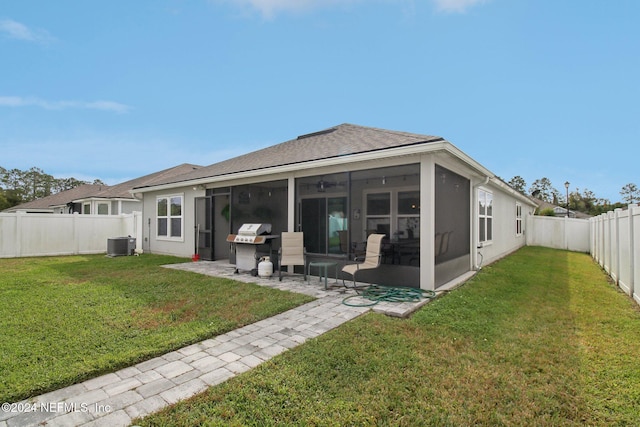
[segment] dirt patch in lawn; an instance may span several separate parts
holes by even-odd
[[[178,300],[174,301],[168,301],[159,306],[143,308],[139,310],[135,310],[131,313],[133,326],[140,329],[154,329],[164,326],[190,322],[197,318],[199,313],[203,308],[201,304],[197,304],[187,300]]]

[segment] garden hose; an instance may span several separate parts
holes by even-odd
[[[354,307],[366,307],[375,305],[382,301],[385,302],[417,302],[424,298],[434,298],[437,294],[433,291],[414,288],[402,287],[390,287],[379,285],[371,285],[362,289],[356,289],[357,294],[349,296],[343,299],[342,304]],[[356,297],[360,297],[370,301],[365,303],[353,303],[348,300]]]

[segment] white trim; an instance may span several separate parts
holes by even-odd
[[[522,205],[521,203],[516,201],[515,204],[516,210],[515,214],[516,228],[516,236],[519,237],[523,235],[524,231],[524,222],[522,213],[523,213]]]
[[[483,245],[484,246],[492,244],[495,225],[494,222],[494,214],[493,212],[494,208],[493,203],[494,201],[493,192],[483,187],[476,188],[476,196],[478,207],[477,215],[476,219],[478,223],[478,235],[477,237],[479,245]],[[484,214],[480,212],[480,202],[481,204],[480,192],[483,192],[487,195],[491,195],[491,215],[486,212],[487,207],[485,207],[485,212]],[[490,229],[491,233],[491,236],[488,236],[487,230],[489,229],[487,226],[489,218],[491,221],[491,225]],[[485,219],[484,226],[484,230],[481,230],[480,221],[483,217]],[[484,241],[481,237],[481,231],[484,231]]]
[[[402,192],[420,192],[420,188],[419,185],[413,185],[411,186],[398,186],[400,187],[390,186],[387,188],[382,187],[375,189],[368,189],[363,191],[363,197],[362,204],[364,212],[363,213],[363,222],[364,230],[361,230],[366,234],[366,233],[369,216],[384,218],[388,217],[389,221],[390,234],[389,239],[394,240],[394,234],[398,232],[398,222],[399,218],[417,218],[421,222],[421,215],[420,213],[412,215],[406,214],[398,215],[398,194]],[[370,194],[384,194],[389,192],[390,211],[388,215],[370,215],[367,211],[367,196]],[[420,224],[419,230],[421,228],[422,224]]]
[[[388,148],[369,152],[296,163],[228,174],[201,178],[149,187],[141,187],[130,190],[131,194],[165,190],[202,184],[209,184],[233,180],[285,173],[299,172],[306,169],[315,169],[324,167],[337,166],[367,161],[388,159],[393,157],[408,156],[413,156],[442,151],[447,152],[465,163],[467,167],[484,176],[494,176],[491,172],[446,140],[393,148]]]
[[[111,202],[109,201],[104,201],[98,200],[96,201],[95,202],[96,214],[99,215],[109,215],[111,214]],[[107,210],[106,214],[102,213],[102,214],[100,212],[100,207],[101,205],[105,205],[107,206]]]
[[[184,242],[185,238],[184,232],[185,226],[185,197],[184,193],[176,193],[172,194],[165,194],[156,196],[154,207],[155,229],[155,238],[159,241],[165,241]],[[179,197],[181,202],[181,211],[180,216],[174,216],[170,215],[171,205],[171,199]],[[172,231],[171,228],[171,218],[181,218],[180,236],[171,236]],[[167,216],[159,217],[157,212],[158,206],[158,201],[162,199],[167,199]],[[159,229],[158,224],[158,220],[161,218],[166,218],[167,222],[167,235],[159,235],[158,232]]]
[[[435,229],[435,189],[435,164],[433,156],[422,156],[420,164],[420,193],[421,213],[420,236],[420,288],[424,289],[435,290],[435,251],[434,247]]]

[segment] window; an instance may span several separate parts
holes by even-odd
[[[91,204],[89,203],[84,203],[82,213],[85,214],[91,214]]]
[[[387,192],[383,193],[368,193],[366,199],[366,208],[367,218],[366,227],[367,235],[373,233],[379,233],[386,234],[388,238],[390,234],[391,214],[391,193]]]
[[[157,197],[157,237],[169,239],[182,239],[183,233],[183,215],[182,213],[183,195],[174,195],[172,196]]]
[[[366,234],[377,233],[385,234],[392,241],[408,239],[419,239],[420,215],[420,194],[419,190],[404,191],[401,189],[393,189],[389,192],[381,193],[366,193]]]
[[[109,203],[98,203],[97,210],[98,215],[108,215],[109,213]]]
[[[516,204],[516,235],[520,237],[523,233],[522,224],[522,208],[521,204],[517,203]]]
[[[397,196],[398,202],[397,216],[398,218],[398,224],[396,232],[399,238],[415,239],[419,237],[420,213],[420,191],[400,191]]]
[[[492,241],[492,230],[493,226],[492,221],[493,221],[492,210],[493,194],[487,191],[480,189],[478,192],[478,202],[479,206],[478,215],[479,243],[487,243]]]

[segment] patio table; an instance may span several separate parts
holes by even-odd
[[[307,283],[310,284],[310,277],[311,267],[317,267],[319,271],[318,270],[319,276],[319,282],[324,276],[324,287],[326,291],[328,288],[327,280],[328,278],[328,271],[329,267],[333,267],[334,271],[335,283],[338,284],[337,275],[337,263],[333,262],[327,262],[313,261],[308,264],[307,269]]]

